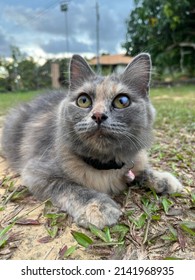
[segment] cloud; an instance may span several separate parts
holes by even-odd
[[[66,41],[64,38],[63,40],[59,39],[60,40],[51,40],[47,43],[46,44],[42,44],[41,47],[46,53],[50,53],[56,54],[61,53],[65,53],[67,52],[67,48]],[[73,38],[72,37],[70,41],[69,39],[69,49],[71,52],[72,53],[92,52],[92,48],[86,44],[77,40],[76,40]]]
[[[30,46],[36,46],[40,48],[45,52],[56,54],[60,52],[66,52],[66,35],[65,16],[67,16],[68,22],[68,35],[69,49],[71,53],[91,52],[96,53],[96,17],[95,2],[90,0],[70,2],[68,12],[66,15],[60,11],[59,5],[51,9],[45,10],[40,8],[20,6],[6,6],[2,13],[2,17],[8,28],[9,26],[9,34],[14,37],[14,43],[21,48],[30,48]],[[124,17],[122,17],[122,9],[114,9],[111,4],[111,8],[108,8],[107,4],[103,0],[99,8],[100,16],[99,26],[100,30],[100,49],[112,53],[116,52],[120,49],[120,45],[125,36],[125,30]]]

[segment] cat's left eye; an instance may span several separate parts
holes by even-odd
[[[117,96],[116,97],[113,101],[113,107],[118,109],[122,109],[127,107],[129,106],[131,102],[129,97],[126,95],[121,94]]]
[[[82,108],[87,108],[91,107],[92,103],[92,101],[89,95],[84,93],[82,94],[78,97],[76,104],[78,104],[76,105]]]

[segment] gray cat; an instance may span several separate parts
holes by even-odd
[[[169,193],[181,191],[183,186],[171,173],[154,171],[149,165],[146,150],[150,147],[152,140],[152,127],[155,111],[148,97],[151,67],[151,60],[148,54],[144,53],[135,57],[122,74],[104,77],[96,75],[83,58],[75,54],[70,63],[70,87],[67,96],[60,92],[42,96],[27,104],[13,110],[6,119],[2,139],[2,146],[10,166],[21,175],[23,182],[38,199],[45,200],[50,198],[53,203],[63,210],[69,213],[77,224],[87,228],[90,222],[100,228],[115,224],[121,215],[120,207],[112,200],[108,194],[115,194],[123,191],[134,178],[142,184],[147,184],[155,189],[159,193]]]

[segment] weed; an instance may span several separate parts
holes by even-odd
[[[81,232],[73,231],[71,233],[76,241],[78,242],[78,244],[86,248],[90,246],[89,245],[93,244],[94,242],[89,236]]]
[[[44,216],[47,220],[46,225],[46,229],[48,233],[51,238],[55,238],[59,232],[60,229],[65,227],[67,216],[67,214],[65,213],[58,213],[58,209],[54,207],[53,207],[52,203],[48,200],[47,202],[46,200],[44,211]]]
[[[14,222],[10,224],[4,228],[5,229],[0,230],[0,248],[4,246],[7,242],[8,238],[9,240],[9,235],[7,234],[11,229],[14,225],[15,224]]]

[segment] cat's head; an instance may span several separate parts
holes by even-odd
[[[151,142],[151,131],[154,115],[154,110],[149,100],[149,88],[151,68],[151,60],[149,54],[143,53],[133,59],[126,68],[122,74],[118,75],[113,74],[105,77],[96,75],[84,59],[80,56],[74,55],[70,63],[70,88],[65,107],[66,121],[66,125],[69,131],[69,139],[75,149],[81,154],[85,153],[91,157],[96,157],[104,159],[119,158],[134,154],[140,150],[149,146]]]

